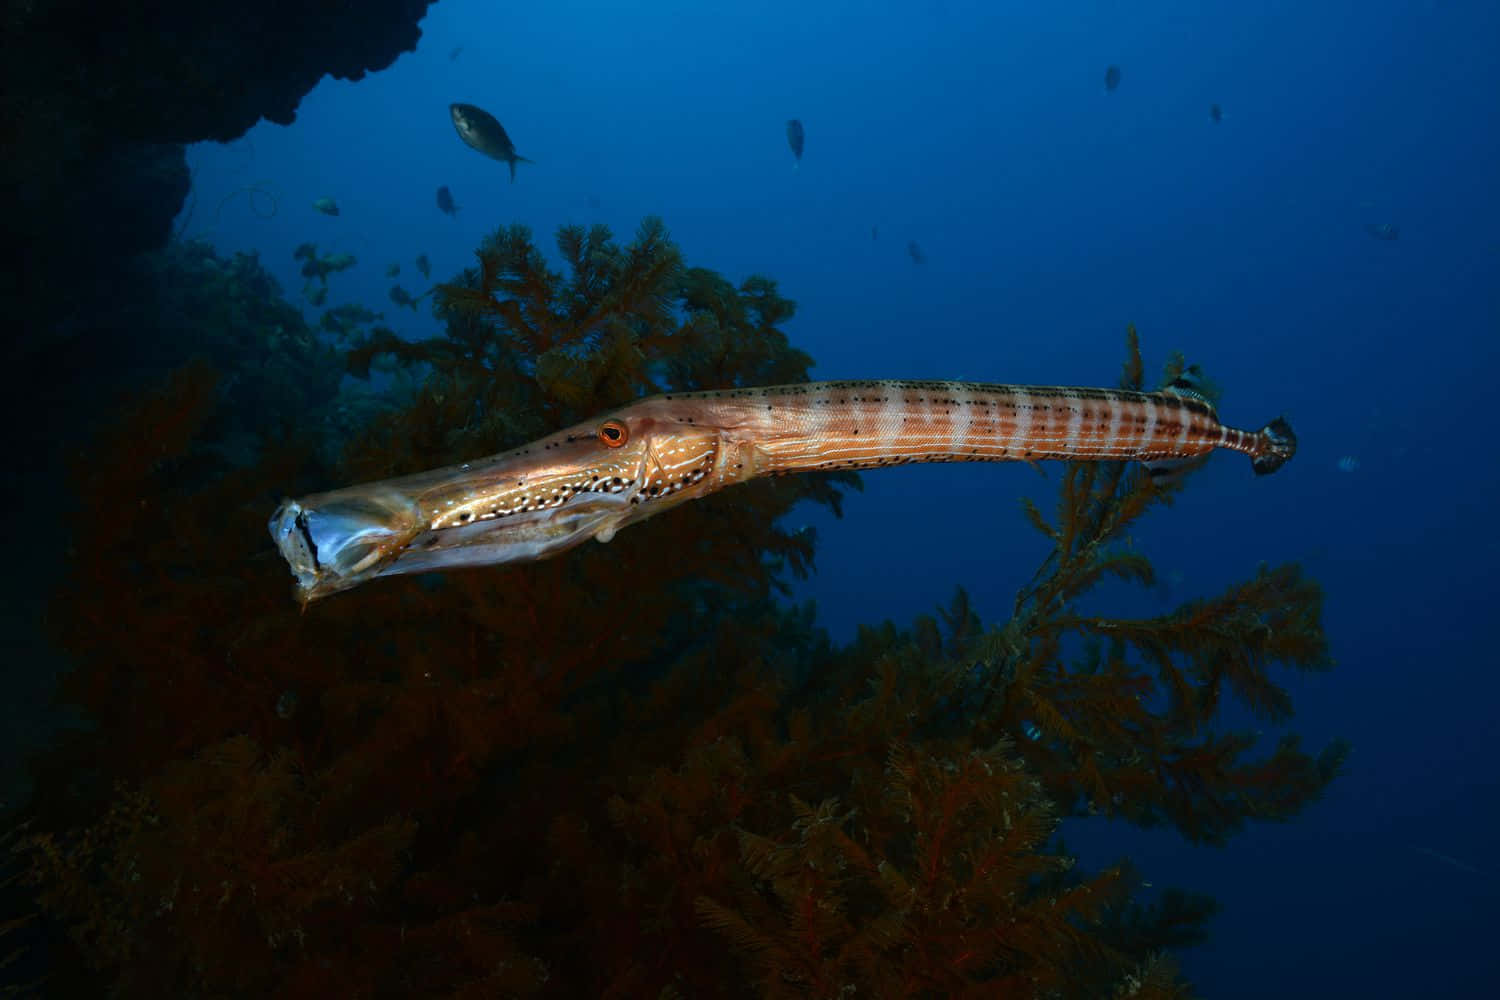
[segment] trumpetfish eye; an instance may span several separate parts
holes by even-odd
[[[628,439],[628,430],[625,424],[616,420],[610,420],[602,424],[598,431],[598,438],[606,447],[617,448],[625,444]]]

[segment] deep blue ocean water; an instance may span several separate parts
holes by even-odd
[[[412,258],[428,253],[436,281],[454,274],[498,224],[525,223],[547,244],[561,222],[606,222],[627,239],[645,214],[661,215],[692,265],[774,277],[800,308],[786,333],[818,360],[815,377],[929,377],[1111,386],[1119,375],[1126,323],[1137,324],[1152,372],[1179,349],[1222,385],[1225,422],[1252,428],[1285,413],[1302,439],[1294,462],[1259,480],[1239,456],[1217,456],[1171,510],[1155,514],[1138,540],[1171,584],[1167,596],[1119,594],[1120,601],[1180,600],[1211,592],[1262,564],[1302,559],[1324,585],[1336,670],[1286,680],[1309,748],[1346,736],[1355,745],[1346,776],[1293,823],[1254,827],[1222,848],[1187,847],[1176,834],[1088,823],[1067,835],[1090,864],[1129,854],[1151,881],[1212,893],[1224,904],[1208,944],[1183,954],[1184,972],[1212,997],[1487,996],[1500,965],[1491,934],[1500,893],[1500,779],[1497,775],[1496,515],[1495,374],[1500,367],[1500,4],[1364,2],[1154,3],[802,2],[497,5],[476,0],[443,0],[429,11],[419,49],[358,83],[325,81],[303,103],[292,127],[261,125],[237,143],[193,148],[194,206],[181,228],[226,250],[255,249],[294,299],[302,285],[291,250],[304,240],[358,255],[360,266],[332,278],[329,304],[363,302],[408,337],[437,335],[437,320],[390,304],[385,265],[399,261],[405,288],[422,291]],[[909,621],[965,586],[985,619],[1002,621],[1045,548],[1018,513],[1022,495],[1050,503],[1059,469],[956,465],[867,472],[842,521],[808,511],[819,538],[816,575],[797,589],[839,640],[862,622]],[[446,108],[472,101],[498,116],[524,157],[517,177],[458,142]],[[806,153],[797,169],[784,137],[787,118],[806,123]],[[461,207],[456,219],[438,213],[433,192],[446,183]],[[311,208],[321,196],[338,201],[337,218]]]

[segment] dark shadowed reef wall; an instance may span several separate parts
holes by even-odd
[[[40,716],[56,672],[36,634],[40,600],[67,554],[65,469],[125,387],[182,362],[192,343],[162,343],[155,318],[163,292],[149,256],[166,244],[191,185],[182,144],[206,140],[232,141],[261,119],[290,124],[301,99],[326,74],[350,80],[384,68],[416,46],[429,0],[263,0],[254,4],[173,0],[120,4],[61,0],[2,0],[0,21],[0,212],[14,265],[0,270],[6,313],[0,344],[7,379],[0,410],[18,485],[1,492],[7,523],[27,526],[11,538],[13,564],[0,614],[4,744],[0,746],[0,803],[15,801],[21,756],[47,726]]]

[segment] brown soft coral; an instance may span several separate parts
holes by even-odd
[[[1341,747],[1313,760],[1289,744],[1261,762],[1243,762],[1249,737],[1204,735],[1225,692],[1283,718],[1290,706],[1266,675],[1272,665],[1323,666],[1317,589],[1292,568],[1270,569],[1217,597],[1147,620],[1079,616],[1071,600],[1107,575],[1150,580],[1145,559],[1119,547],[1125,528],[1165,496],[1123,465],[1069,470],[1055,521],[1031,513],[1055,544],[1007,623],[987,630],[964,597],[906,632],[885,625],[834,651],[805,610],[775,603],[780,574],[809,564],[811,539],[778,528],[778,518],[807,498],[835,506],[851,476],[798,477],[747,484],[559,560],[387,581],[299,613],[263,525],[280,489],[391,475],[496,451],[649,390],[802,380],[809,363],[777,330],[792,308],[764,278],[733,285],[710,272],[687,269],[656,222],[620,248],[600,228],[562,232],[567,276],[548,271],[523,230],[504,230],[482,250],[480,267],[441,298],[448,335],[419,345],[373,339],[354,360],[431,366],[419,389],[366,427],[336,470],[312,448],[268,452],[256,467],[228,467],[203,441],[222,398],[209,371],[190,369],[121,420],[81,469],[71,574],[53,606],[59,637],[77,663],[67,691],[93,724],[56,755],[21,849],[43,908],[71,928],[80,961],[68,973],[119,994],[519,995],[543,990],[602,996],[835,994],[849,986],[873,995],[1178,996],[1180,985],[1157,951],[1188,940],[1211,910],[1195,900],[1156,910],[1134,906],[1127,871],[1079,872],[1052,835],[1059,817],[1104,811],[1142,823],[1168,817],[1189,837],[1221,840],[1250,818],[1290,815],[1318,794],[1337,769]]]

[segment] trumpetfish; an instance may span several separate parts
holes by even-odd
[[[839,381],[655,395],[505,453],[458,465],[284,501],[269,520],[270,533],[296,579],[296,596],[303,604],[383,576],[461,567],[537,560],[562,553],[591,538],[607,543],[621,529],[681,504],[761,476],[820,470],[863,469],[917,462],[994,461],[1143,461],[1156,476],[1222,448],[1247,454],[1257,475],[1273,472],[1294,455],[1297,440],[1286,420],[1277,418],[1256,432],[1227,427],[1186,377],[1158,391],[905,380]]]

